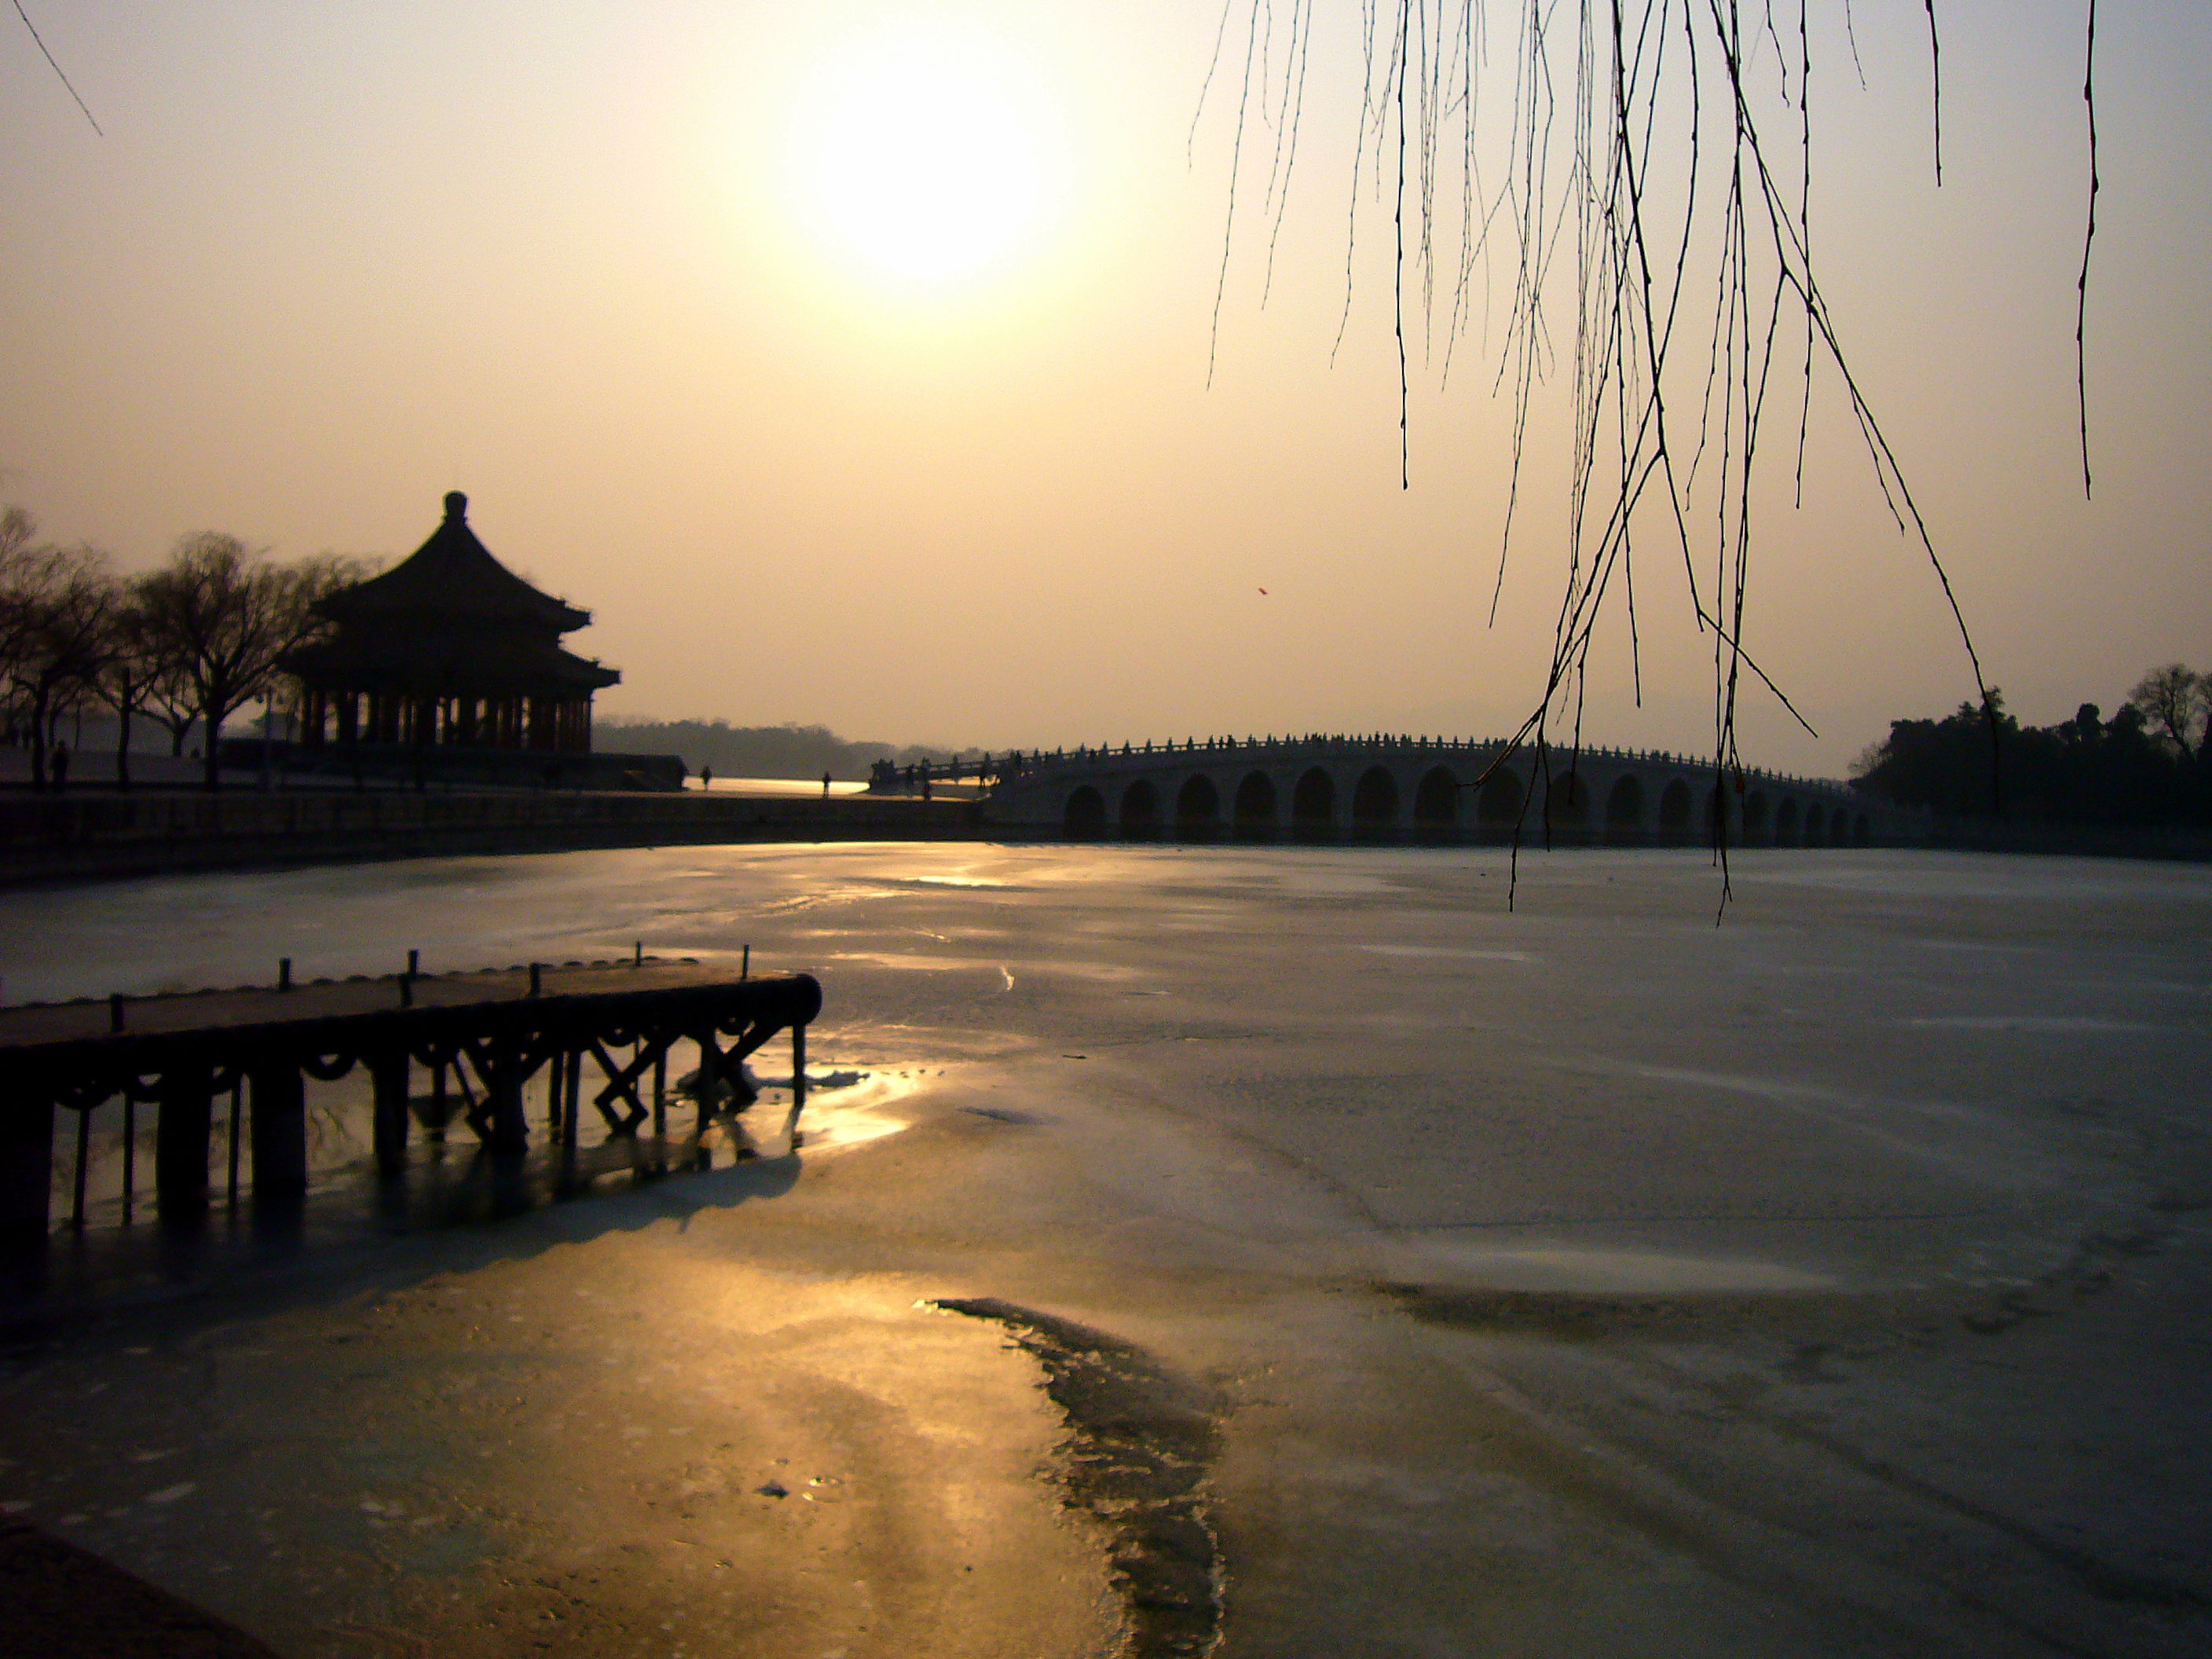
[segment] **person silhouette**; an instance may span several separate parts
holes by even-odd
[[[65,789],[71,757],[66,740],[58,740],[49,756],[49,770],[54,788],[58,792]]]
[[[702,791],[711,790],[713,774],[711,765],[702,765],[700,775]]]
[[[829,797],[832,781],[832,774],[826,769],[822,777],[823,799],[826,800]]]

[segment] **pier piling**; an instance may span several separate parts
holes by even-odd
[[[404,1047],[377,1053],[368,1060],[372,1085],[374,1158],[380,1175],[388,1178],[403,1172],[405,1167],[410,1114],[410,1060]]]
[[[215,1078],[205,1062],[187,1062],[164,1074],[159,1092],[155,1130],[155,1191],[157,1212],[165,1225],[190,1227],[204,1217],[209,1203],[209,1169]]]
[[[251,1095],[252,1187],[256,1205],[296,1200],[307,1190],[308,1170],[304,1079],[299,1064],[272,1057],[258,1061],[248,1075]]]
[[[0,1235],[40,1237],[48,1230],[54,1111],[52,1101],[0,1118]]]

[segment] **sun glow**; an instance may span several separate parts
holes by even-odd
[[[894,277],[929,284],[966,276],[1007,259],[1035,235],[1043,215],[1053,120],[1030,75],[987,40],[933,34],[880,42],[823,76],[817,94],[802,102],[797,173],[803,210],[836,241]]]

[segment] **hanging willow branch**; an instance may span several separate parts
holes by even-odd
[[[1992,702],[1963,612],[1900,463],[1858,380],[1831,315],[1813,254],[1812,13],[1820,0],[1526,0],[1486,8],[1482,0],[1358,0],[1367,81],[1351,181],[1350,236],[1357,243],[1363,202],[1390,197],[1402,471],[1411,465],[1407,415],[1408,310],[1444,327],[1443,362],[1474,318],[1504,314],[1496,390],[1510,397],[1512,464],[1492,617],[1511,545],[1535,393],[1565,363],[1572,422],[1567,552],[1546,685],[1507,751],[1533,746],[1547,775],[1553,730],[1577,748],[1588,656],[1601,619],[1619,599],[1640,702],[1637,555],[1678,565],[1687,611],[1713,643],[1713,743],[1718,776],[1741,786],[1736,717],[1741,688],[1753,682],[1813,731],[1745,644],[1745,617],[1754,565],[1753,501],[1765,454],[1770,392],[1795,380],[1799,498],[1815,366],[1832,370],[1893,520],[1928,558],[1997,737]],[[1244,72],[1234,120],[1237,158],[1257,132],[1275,136],[1267,187],[1270,268],[1296,152],[1316,0],[1227,0],[1218,55],[1237,51],[1228,24],[1243,16]],[[1926,0],[1936,179],[1942,166],[1941,46],[1935,0]],[[1555,339],[1550,321],[1564,289],[1572,297],[1572,334]],[[2091,222],[2094,231],[2094,76],[2090,77]],[[1762,125],[1778,116],[1787,128],[1778,149]],[[1715,812],[1717,846],[1725,865],[1725,811]]]
[[[46,45],[20,0],[13,0],[14,9],[41,54],[96,134],[105,137],[97,120]]]

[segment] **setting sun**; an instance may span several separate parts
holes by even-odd
[[[802,107],[796,171],[803,209],[838,243],[893,276],[935,283],[975,272],[1004,258],[1037,228],[1042,207],[1052,118],[1023,67],[985,41],[972,38],[918,35],[883,42],[824,74]]]

